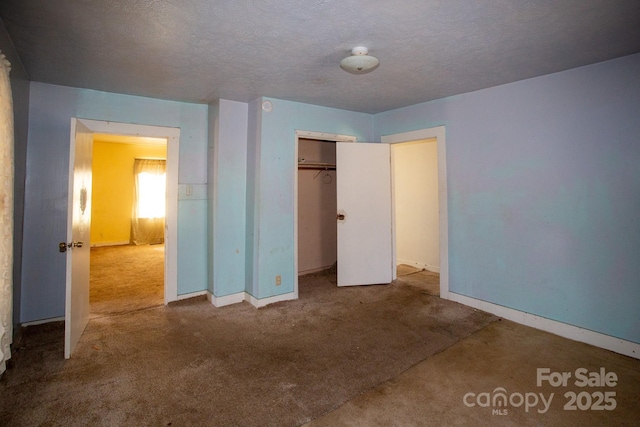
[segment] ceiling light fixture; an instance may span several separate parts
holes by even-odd
[[[379,60],[375,57],[368,55],[368,49],[365,47],[354,47],[351,52],[351,56],[345,58],[339,63],[342,69],[352,74],[366,74],[376,69],[379,65]]]

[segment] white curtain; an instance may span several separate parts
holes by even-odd
[[[134,159],[134,193],[131,236],[132,243],[136,245],[147,244],[158,244],[164,242],[165,209],[166,201],[166,161],[154,159]]]
[[[0,375],[6,370],[6,361],[11,357],[10,346],[12,339],[12,294],[13,278],[12,274],[13,264],[13,196],[14,166],[13,157],[14,147],[12,95],[9,76],[10,64],[0,51],[0,186],[0,232],[2,236],[0,243]]]

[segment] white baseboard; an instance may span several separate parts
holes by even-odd
[[[264,306],[278,302],[291,300],[298,299],[294,292],[290,292],[292,293],[288,293],[266,298],[258,299],[251,295],[246,292],[246,300],[257,308],[264,307]]]
[[[256,298],[248,293],[244,292],[218,297],[214,296],[210,291],[206,291],[208,300],[216,307],[221,307],[245,301],[251,303],[254,307],[258,308],[278,302],[297,299],[297,295],[293,292],[261,299]]]
[[[205,290],[206,291],[199,291],[186,294],[182,294],[177,296],[177,301],[191,298],[200,296],[205,295],[209,292]]]
[[[634,358],[640,359],[640,344],[614,337],[604,334],[535,315],[462,295],[451,292],[448,292],[448,299],[495,315],[515,322],[521,324],[555,334],[570,339],[592,345]]]
[[[423,264],[418,262],[401,259],[397,259],[396,264],[398,265],[403,264],[411,266],[417,268],[427,270],[431,272],[440,273],[440,267],[438,266],[431,265],[427,264]]]
[[[245,292],[238,293],[224,296],[220,297],[217,297],[210,292],[211,291],[206,291],[207,295],[207,299],[216,307],[221,307],[242,302],[245,301]]]
[[[45,319],[38,320],[27,322],[21,323],[21,326],[30,326],[37,325],[54,322],[65,321],[65,317],[63,316],[61,317],[57,317]]]
[[[116,246],[129,245],[130,241],[128,240],[126,241],[121,241],[103,242],[93,243],[89,246],[92,247],[99,247],[112,246]]]

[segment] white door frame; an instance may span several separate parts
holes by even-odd
[[[298,299],[298,218],[298,165],[299,143],[299,139],[307,139],[328,141],[337,142],[356,142],[358,137],[350,135],[343,135],[311,131],[295,130],[295,140],[293,178],[294,185],[293,192],[294,218],[294,268],[294,299]]]
[[[166,183],[167,197],[165,224],[164,295],[164,305],[177,300],[177,223],[178,201],[178,173],[180,128],[121,123],[84,119],[74,119],[86,126],[93,133],[123,135],[142,137],[167,138],[167,152],[166,167],[167,179]],[[70,180],[74,178],[70,175]]]
[[[424,129],[382,136],[380,142],[389,144],[407,142],[426,139],[437,139],[438,181],[439,219],[439,233],[440,245],[439,249],[440,257],[440,297],[444,299],[449,299],[449,272],[448,267],[449,263],[448,252],[448,223],[447,190],[446,153],[445,126],[439,126],[437,127]],[[393,250],[393,262],[396,263],[396,249],[395,210],[393,208],[393,223],[392,228]]]

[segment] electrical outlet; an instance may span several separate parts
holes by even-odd
[[[276,286],[280,286],[281,284],[281,275],[277,275],[275,278],[275,282]]]

